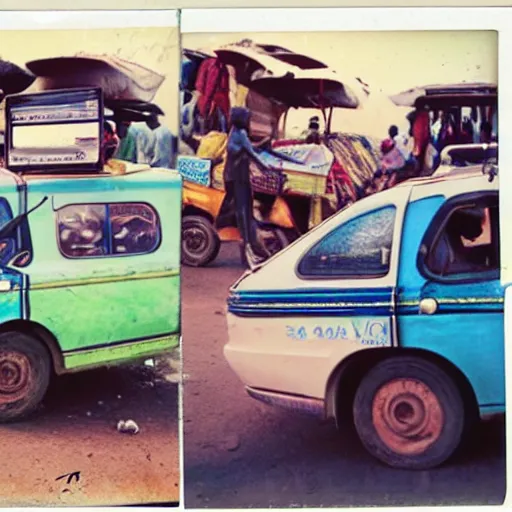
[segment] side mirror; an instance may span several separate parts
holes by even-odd
[[[8,262],[8,266],[22,268],[26,266],[27,266],[31,259],[31,255],[30,251],[26,250],[23,251],[17,254]]]

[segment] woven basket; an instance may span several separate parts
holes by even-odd
[[[251,170],[251,184],[254,191],[257,192],[273,195],[281,195],[286,179],[286,177],[281,170],[272,170],[262,171],[253,167]]]

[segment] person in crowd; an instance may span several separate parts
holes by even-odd
[[[320,144],[320,133],[319,116],[314,116],[309,119],[308,129],[304,133],[304,137],[307,144]]]
[[[396,145],[391,139],[385,139],[381,144],[381,167],[384,172],[391,170],[392,171],[396,171],[403,168],[407,162],[401,152]]]
[[[408,118],[412,123],[411,135],[412,135],[414,142],[412,153],[416,163],[415,175],[419,176],[423,175],[426,170],[425,160],[426,160],[427,149],[430,142],[430,124],[429,107],[425,106],[422,108],[418,108],[415,110],[413,115],[409,115]]]
[[[473,124],[469,116],[464,116],[462,123],[462,127],[460,141],[463,144],[468,144],[472,143],[474,138],[473,129]]]
[[[389,137],[394,143],[396,147],[402,155],[405,161],[409,160],[411,155],[411,151],[409,147],[409,138],[406,134],[400,133],[398,127],[395,125],[391,125],[388,131]]]
[[[152,133],[152,137],[150,137],[150,141],[153,145],[153,149],[149,161],[150,166],[171,169],[173,165],[174,155],[174,138],[170,130],[165,126],[160,123],[157,114],[151,114],[146,123]]]
[[[488,121],[484,121],[481,123],[480,130],[480,142],[483,143],[488,143],[492,142],[492,125]]]
[[[114,118],[117,135],[120,140],[119,145],[115,154],[115,159],[126,161],[126,162],[137,163],[137,128],[128,121],[118,118]]]
[[[243,241],[246,255],[249,262],[256,263],[269,255],[258,240],[256,227],[253,216],[253,198],[250,177],[250,161],[253,160],[257,165],[265,170],[269,170],[269,166],[263,162],[254,149],[249,137],[250,110],[240,107],[232,107],[230,121],[231,126],[227,144],[227,158],[224,173],[224,181],[226,192],[226,201],[230,202],[230,197],[234,198],[237,222]]]
[[[103,162],[105,163],[112,159],[116,153],[118,149],[119,145],[119,139],[116,134],[114,126],[110,122],[106,121],[104,122],[103,139],[102,149],[103,157]]]
[[[155,152],[155,135],[149,126],[147,121],[136,124],[136,149],[137,153],[136,162],[142,164],[150,165],[153,160]]]
[[[217,58],[208,58],[203,61],[200,66],[196,77],[195,88],[199,95],[197,105],[199,114],[201,130],[201,134],[205,134],[215,128],[213,116],[215,112],[220,112],[224,120],[228,119],[230,106],[229,99],[229,73],[226,65]]]

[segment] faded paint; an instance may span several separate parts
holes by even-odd
[[[107,364],[118,364],[134,359],[148,357],[172,350],[179,346],[179,334],[173,335],[146,340],[143,342],[128,343],[92,350],[86,350],[64,355],[64,363],[66,370],[70,371],[78,369],[90,368]]]
[[[129,280],[58,288],[38,289],[30,291],[30,301],[31,319],[43,325],[53,333],[63,352],[97,345],[150,337],[179,332],[180,288],[179,276],[139,280]]]

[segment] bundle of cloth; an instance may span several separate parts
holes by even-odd
[[[375,139],[362,135],[347,133],[338,133],[330,135],[327,141],[327,145],[335,157],[335,161],[331,169],[330,177],[328,184],[327,192],[332,193],[343,194],[347,196],[345,200],[356,201],[360,196],[359,191],[363,189],[367,181],[372,180],[380,165],[380,158],[378,152],[378,145]],[[336,186],[340,189],[336,193]]]

